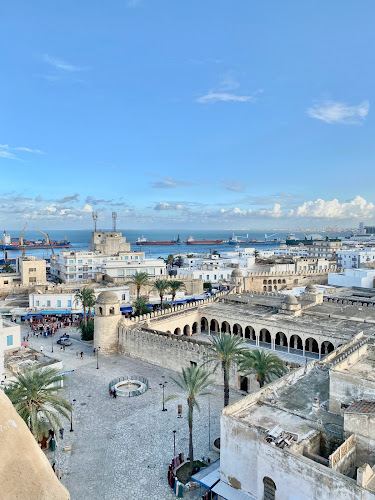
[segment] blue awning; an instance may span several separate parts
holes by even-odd
[[[120,307],[120,311],[123,312],[133,312],[133,308],[130,306],[128,307]]]
[[[67,310],[42,310],[41,313],[43,315],[68,315],[72,314],[71,311]]]
[[[174,305],[186,304],[187,302],[187,300],[176,300],[178,301],[174,301]]]
[[[22,320],[26,320],[32,318],[38,319],[42,319],[43,317],[43,315],[39,313],[28,313],[26,316],[22,317]]]

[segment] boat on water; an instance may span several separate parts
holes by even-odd
[[[243,244],[247,244],[248,234],[246,237],[238,236],[237,236],[233,234],[229,239],[228,242],[230,244],[239,245]]]
[[[282,242],[278,239],[266,240],[250,239],[246,242],[249,244],[254,245],[278,245]]]
[[[185,243],[188,245],[216,245],[224,243],[222,242],[224,241],[220,239],[214,240],[196,240],[192,237],[194,236],[189,236],[186,241]]]
[[[169,241],[149,241],[143,236],[141,237],[139,237],[135,243],[137,245],[151,245],[156,246],[171,245],[175,245],[176,243],[176,241],[175,240]]]
[[[341,242],[342,240],[341,239],[336,237],[330,238],[328,234],[326,237],[324,237],[318,234],[312,234],[310,237],[305,234],[305,238],[297,238],[295,234],[291,232],[286,238],[286,245],[292,246],[293,244],[294,246],[301,245],[313,245],[314,242],[320,242],[324,241],[333,242]]]
[[[3,238],[0,242],[0,250],[29,250],[52,249],[69,248],[73,245],[69,242],[65,236],[65,240],[51,240],[47,234],[45,239],[37,240],[25,240],[22,238],[12,238],[9,234],[4,231]]]

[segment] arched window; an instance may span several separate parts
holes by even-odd
[[[115,312],[113,307],[112,306],[109,310],[109,314],[112,315],[114,315]]]
[[[103,314],[103,310],[102,307],[99,307],[99,315],[102,315]]]
[[[266,500],[275,500],[276,486],[273,480],[268,477],[264,477],[263,481],[264,485],[264,494],[263,499]]]

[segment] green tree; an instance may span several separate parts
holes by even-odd
[[[144,297],[138,297],[133,303],[134,315],[137,316],[144,314],[147,314],[149,311],[148,307],[147,307],[149,303]]]
[[[171,308],[173,308],[173,305],[176,294],[179,291],[186,290],[186,287],[183,281],[175,280],[170,280],[172,281],[168,281],[168,288],[171,292],[172,296],[171,304]]]
[[[192,474],[194,463],[193,432],[193,412],[196,407],[198,411],[200,410],[197,398],[201,396],[211,395],[208,391],[208,388],[212,382],[209,378],[210,374],[201,367],[192,365],[185,369],[182,369],[182,373],[177,375],[177,378],[171,377],[178,387],[179,387],[187,394],[188,416],[189,438],[189,449],[190,471],[190,475]],[[165,399],[167,400],[174,399],[179,396],[172,395]]]
[[[254,350],[250,349],[248,350],[243,350],[241,358],[239,362],[239,367],[246,375],[255,373],[257,375],[257,379],[261,388],[263,387],[265,383],[269,383],[273,377],[280,377],[287,371],[283,362],[276,354],[271,352],[267,353],[264,349],[260,350]]]
[[[14,273],[15,271],[13,267],[9,262],[5,262],[2,267],[2,272],[7,273]]]
[[[23,373],[17,374],[15,376],[16,381],[11,383],[6,393],[21,417],[25,421],[35,438],[39,441],[48,434],[50,427],[56,433],[58,429],[62,427],[60,419],[61,415],[69,419],[70,417],[71,406],[68,401],[57,393],[61,388],[54,385],[60,382],[63,377],[58,375],[58,370],[48,367],[43,369],[38,367],[26,368]]]
[[[163,308],[163,299],[165,294],[169,287],[169,282],[166,280],[161,279],[157,279],[154,283],[153,288],[154,289],[158,292],[160,298],[161,308],[162,310]]]
[[[176,264],[179,268],[182,267],[183,261],[183,260],[182,256],[179,255],[176,259]]]
[[[255,258],[258,258],[260,256],[260,252],[258,250],[254,250],[254,253],[253,254]]]
[[[224,381],[224,408],[229,404],[229,395],[230,391],[229,386],[229,373],[230,367],[233,362],[239,362],[243,351],[243,346],[245,342],[243,338],[238,336],[232,335],[223,332],[221,333],[212,335],[210,338],[212,343],[208,348],[208,356],[205,363],[211,362],[215,363],[214,371],[216,371],[217,367],[221,365]]]
[[[82,303],[83,311],[83,320],[85,328],[87,328],[87,311],[91,312],[91,308],[94,307],[95,303],[95,294],[93,289],[87,288],[83,288],[80,292],[76,293],[75,297],[75,301],[77,305],[80,301]]]
[[[126,283],[127,284],[131,284],[136,286],[137,292],[137,299],[139,299],[140,295],[140,291],[142,287],[150,284],[150,281],[148,273],[144,271],[136,271],[130,278]]]

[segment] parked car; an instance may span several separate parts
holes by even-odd
[[[64,345],[64,346],[68,346],[72,345],[72,341],[71,340],[66,338],[63,339],[59,338],[61,339],[57,340],[57,344]]]
[[[59,337],[61,339],[69,339],[70,338],[69,334],[64,334]]]

